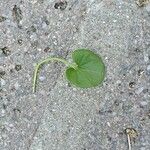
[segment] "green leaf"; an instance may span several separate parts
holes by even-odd
[[[86,88],[98,86],[104,80],[105,76],[105,66],[100,56],[99,56],[91,51],[87,49],[77,49],[79,50],[75,50],[72,55],[73,59],[73,61],[77,64],[77,68],[76,69],[71,67],[66,70],[66,74],[67,78],[70,82],[71,83],[77,86],[77,87]]]

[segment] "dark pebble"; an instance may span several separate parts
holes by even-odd
[[[44,52],[49,52],[51,49],[48,47],[47,46],[44,50]]]
[[[0,71],[0,77],[4,76],[5,75],[5,71]]]
[[[2,50],[2,51],[5,56],[7,56],[11,54],[11,51],[7,48],[9,47],[5,47],[0,49]]]
[[[59,2],[55,3],[54,8],[56,9],[65,10],[67,6],[67,2],[65,1],[63,2]]]
[[[16,65],[15,68],[16,71],[20,71],[22,67],[20,66],[22,65]]]
[[[6,20],[6,18],[2,16],[0,16],[0,22],[2,22]]]
[[[18,39],[18,44],[22,45],[23,41],[22,39]]]
[[[139,70],[138,71],[138,76],[141,76],[144,72],[145,71],[141,69]]]
[[[129,85],[130,88],[134,88],[136,83],[134,82],[130,82]]]

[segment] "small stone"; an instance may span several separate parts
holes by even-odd
[[[67,2],[66,1],[62,2],[63,1],[55,3],[54,8],[56,9],[65,10],[67,6]]]
[[[16,71],[20,71],[22,69],[21,65],[16,65],[15,68]]]
[[[22,39],[18,39],[18,42],[21,46],[23,42],[23,40]]]
[[[37,48],[38,44],[39,44],[37,40],[32,42],[31,43],[31,47],[33,48]]]
[[[35,26],[32,25],[30,29],[31,29],[32,32],[36,32],[36,30]]]
[[[140,76],[145,72],[143,71],[145,70],[141,69],[139,70],[138,71],[138,76]]]
[[[47,78],[44,76],[40,76],[39,79],[41,81],[43,81]]]
[[[2,108],[1,115],[4,116],[5,112],[4,108],[3,110]]]
[[[6,18],[2,16],[0,16],[0,22],[2,22],[6,20]]]
[[[129,85],[130,88],[134,88],[136,84],[135,82],[130,82]]]
[[[49,52],[51,49],[48,47],[47,46],[44,50],[44,52]]]
[[[0,77],[4,76],[5,75],[5,71],[0,71]]]
[[[1,49],[4,55],[7,56],[11,54],[11,51],[7,48],[9,47],[5,47]]]
[[[5,80],[1,78],[1,86],[5,86],[6,82]]]
[[[117,100],[115,100],[114,104],[117,106],[119,106],[119,101]]]
[[[146,92],[147,94],[149,90],[148,89],[144,89],[143,91],[144,95]]]

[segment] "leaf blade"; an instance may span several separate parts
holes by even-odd
[[[87,49],[79,49],[74,51],[72,56],[74,61],[78,66],[78,68],[76,70],[72,68],[68,68],[66,71],[66,74],[67,78],[70,82],[78,87],[84,88],[88,88],[98,86],[104,80],[105,76],[105,66],[102,60],[98,55]]]

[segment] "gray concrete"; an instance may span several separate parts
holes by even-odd
[[[143,4],[137,5],[137,0],[118,0],[114,1],[110,0],[71,0],[64,4],[61,8],[54,4],[60,0],[0,0],[0,75],[1,79],[0,92],[0,150],[128,150],[127,136],[124,132],[125,128],[133,127],[138,132],[138,136],[132,144],[132,150],[150,150],[150,5],[148,1]],[[105,81],[102,86],[85,90],[70,86],[67,81],[64,74],[65,66],[59,63],[54,63],[43,66],[40,72],[37,91],[34,95],[32,92],[32,78],[35,64],[40,60],[49,56],[58,56],[70,59],[72,51],[80,47],[88,48],[101,55],[107,67],[107,75]]]

